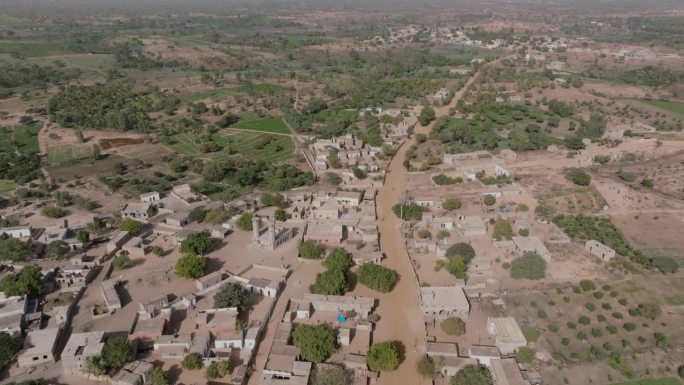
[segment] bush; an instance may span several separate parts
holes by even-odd
[[[537,316],[542,319],[547,318],[547,313],[542,309],[538,309],[537,312]]]
[[[523,256],[516,259],[512,262],[510,271],[511,273],[511,277],[517,279],[527,279],[534,280],[543,279],[545,276],[546,261],[537,254],[532,252],[528,252]]]
[[[195,370],[199,369],[203,367],[203,363],[201,355],[198,353],[190,353],[183,359],[181,365],[184,369],[189,370]]]
[[[126,364],[134,360],[135,358],[135,353],[128,340],[123,337],[113,337],[106,342],[101,353],[101,364],[107,369],[120,369]]]
[[[591,176],[584,171],[583,169],[579,168],[571,168],[565,171],[565,177],[569,180],[578,185],[583,186],[588,186],[591,181]]]
[[[150,374],[148,379],[147,384],[152,385],[165,385],[169,384],[168,373],[161,368],[158,367],[153,370]]]
[[[200,232],[193,232],[187,235],[187,236],[181,243],[180,248],[181,252],[202,255],[209,250],[209,248],[213,245],[214,241],[208,231],[202,231]]]
[[[292,336],[293,344],[298,348],[303,359],[316,363],[321,363],[331,356],[335,350],[335,338],[332,329],[326,325],[315,325],[300,324],[295,327]]]
[[[571,341],[567,338],[565,337],[561,339],[561,344],[565,346],[568,346],[570,342]]]
[[[656,256],[651,258],[650,263],[651,267],[660,271],[660,272],[665,274],[677,272],[678,268],[678,263],[672,258],[665,256]]]
[[[444,174],[438,174],[440,175],[433,176],[432,181],[437,185],[443,186],[446,185],[451,185],[458,184],[463,182],[463,179],[459,177],[454,178],[448,176]]]
[[[572,322],[570,322],[570,321],[566,323],[567,327],[570,329],[575,329],[577,327],[576,323]]]
[[[626,306],[628,303],[627,299],[623,298],[622,298],[618,300],[618,303],[623,306]]]
[[[521,330],[525,338],[528,342],[537,342],[540,337],[540,333],[537,328],[534,327],[529,325],[522,325]]]
[[[493,379],[490,371],[486,367],[472,364],[470,365],[466,365],[453,376],[451,380],[451,385],[493,385]]]
[[[493,195],[489,194],[486,194],[483,198],[483,203],[488,206],[492,206],[496,203],[496,199]]]
[[[322,244],[314,240],[305,240],[300,244],[299,251],[299,257],[306,259],[320,259],[324,255],[325,251],[325,246]]]
[[[643,303],[638,305],[639,312],[641,316],[654,320],[661,315],[661,306],[657,303]]]
[[[395,271],[380,265],[371,262],[362,265],[357,269],[357,274],[359,282],[368,287],[379,292],[384,293],[391,291],[398,280],[398,276]]]
[[[602,336],[603,335],[601,330],[597,328],[592,328],[591,331],[592,336],[596,338],[598,338]]]
[[[606,325],[606,330],[611,334],[616,334],[618,330],[616,326],[612,325],[608,325],[607,327]]]
[[[349,385],[353,384],[353,372],[340,365],[329,365],[325,366],[317,366],[311,377],[310,385]]]
[[[44,206],[41,210],[41,214],[46,217],[51,218],[60,218],[66,216],[68,213],[68,211],[64,209],[54,206]]]
[[[534,360],[535,356],[535,351],[527,347],[520,347],[516,353],[516,360],[520,363],[528,364],[532,362]]]
[[[493,235],[493,239],[498,241],[506,239],[507,240],[511,240],[514,234],[512,227],[509,221],[502,219],[500,219],[495,222],[494,226]]]
[[[585,280],[587,279],[580,281],[580,286],[583,291],[586,292],[595,290],[596,288],[595,284],[590,280]]]
[[[19,272],[15,274],[9,273],[5,274],[0,280],[0,291],[4,292],[6,296],[25,296],[23,295],[34,296],[38,295],[43,292],[43,288],[41,270],[36,266],[27,266]]]
[[[205,257],[194,254],[185,254],[179,258],[175,266],[175,270],[177,275],[184,278],[188,278],[195,279],[203,276],[206,270],[207,265],[207,261]]]
[[[339,247],[335,248],[331,251],[323,262],[323,265],[329,270],[340,270],[346,273],[353,264],[353,260],[351,254],[344,249]]]
[[[605,322],[606,321],[606,317],[604,315],[600,314],[598,315],[597,316],[597,321],[601,322]]]
[[[592,312],[596,310],[596,305],[592,303],[586,303],[585,306],[585,308]]]
[[[455,197],[451,197],[453,198],[448,198],[443,202],[442,207],[444,209],[449,211],[458,209],[461,207],[462,203],[460,199]]]
[[[250,213],[243,213],[236,221],[236,226],[240,229],[244,231],[252,231],[253,227],[252,221],[254,216]]]
[[[589,325],[591,322],[590,318],[586,316],[580,316],[578,319],[578,323],[582,325]]]
[[[635,330],[636,329],[636,325],[633,323],[628,323],[630,322],[623,324],[623,328],[627,331],[630,332]]]
[[[587,334],[585,332],[581,331],[577,333],[576,338],[579,340],[586,340],[587,338]]]
[[[230,371],[230,365],[228,361],[220,361],[218,362],[212,362],[207,369],[206,374],[207,379],[217,379],[225,377]]]
[[[452,317],[451,318],[447,318],[440,322],[440,326],[445,333],[452,336],[462,336],[465,332],[465,323],[461,319]]]
[[[549,324],[548,327],[551,332],[556,333],[559,331],[559,327],[558,324]]]
[[[416,368],[418,373],[427,378],[433,378],[439,373],[439,369],[436,365],[432,358],[429,355],[425,354],[417,361]]]
[[[604,297],[604,293],[599,291],[597,291],[593,292],[593,294],[594,298],[598,299],[602,299]]]
[[[122,220],[120,224],[119,225],[119,229],[123,231],[127,231],[132,235],[137,235],[140,231],[142,227],[141,223],[133,219],[128,218],[123,220]]]
[[[128,255],[124,254],[120,254],[114,258],[113,264],[116,269],[125,269],[131,267],[133,264],[133,262]]]
[[[407,204],[397,204],[393,206],[393,211],[396,216],[401,219],[409,221],[413,220],[415,221],[419,221],[422,219],[422,215],[427,209],[415,203],[412,202]]]
[[[384,342],[376,343],[370,346],[367,355],[367,363],[369,368],[374,371],[386,372],[391,371],[397,368],[399,364],[399,353],[396,344],[393,342],[388,341]]]
[[[4,331],[0,331],[0,367],[4,367],[14,358],[15,354],[19,351],[19,347],[16,342],[14,338],[8,333]]]
[[[622,313],[618,312],[615,312],[611,313],[611,316],[616,319],[623,319],[624,317]]]

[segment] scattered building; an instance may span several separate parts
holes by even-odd
[[[155,191],[146,193],[140,195],[140,199],[142,203],[152,203],[156,202],[160,200],[160,196],[159,192]]]
[[[515,318],[511,317],[489,317],[487,321],[487,330],[490,335],[495,338],[496,345],[502,355],[507,355],[514,354],[518,349],[527,345],[527,342]]]
[[[65,374],[72,374],[87,375],[87,359],[101,354],[104,347],[103,337],[105,332],[99,331],[94,332],[78,333],[72,333],[60,357]]]
[[[468,318],[470,307],[469,303],[462,286],[450,286],[446,287],[420,287],[420,291],[421,305],[424,312],[427,317],[435,317],[440,318],[457,317],[464,320]]]
[[[614,258],[616,254],[615,250],[595,240],[587,240],[585,243],[585,250],[591,254],[598,257],[605,262],[609,261]]]
[[[492,359],[489,368],[492,374],[494,385],[530,385],[524,378],[516,360],[512,358],[506,359]]]
[[[272,251],[284,243],[293,238],[294,234],[293,230],[288,228],[276,228],[276,223],[275,218],[269,221],[265,229],[261,227],[261,219],[255,215],[252,220],[252,243],[260,248]]]
[[[515,250],[520,253],[524,253],[533,252],[537,254],[541,257],[548,263],[551,259],[551,255],[550,253],[542,241],[538,237],[534,236],[523,237],[521,236],[513,236],[512,240],[515,246]]]
[[[26,368],[48,363],[55,363],[55,350],[61,334],[61,328],[50,328],[32,331],[27,334],[23,345],[23,349],[18,353],[17,361],[19,368]]]

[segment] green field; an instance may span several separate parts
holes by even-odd
[[[199,144],[194,141],[192,135],[188,134],[180,134],[173,136],[170,143],[166,143],[169,148],[181,155],[191,156],[194,155],[202,155],[216,159],[226,159],[240,157],[255,161],[278,162],[290,159],[294,156],[294,145],[290,136],[283,135],[275,135],[264,132],[262,133],[237,129],[223,129],[213,140],[224,148],[217,152],[205,154],[201,153]]]
[[[617,384],[612,385],[682,385],[682,382],[678,379],[673,377],[665,378],[650,379],[636,380],[630,381]]]
[[[7,183],[0,183],[0,193],[4,192],[8,192],[14,190],[17,186],[17,184],[9,182]]]
[[[256,96],[271,95],[286,89],[278,84],[260,83],[262,84],[247,84],[236,87],[221,87],[195,93],[184,97],[185,101],[194,102],[206,99],[219,100],[227,96],[237,94],[246,94],[252,96]]]
[[[92,147],[89,145],[85,146],[73,145],[62,145],[49,148],[48,147],[46,161],[49,166],[59,166],[63,165],[84,159],[89,158],[93,156]]]
[[[0,42],[0,53],[16,53],[23,56],[28,57],[46,56],[51,55],[56,55],[68,53],[73,53],[66,45],[57,43],[38,42],[30,43]]]
[[[663,100],[645,99],[640,100],[640,102],[646,104],[662,109],[675,113],[679,115],[684,116],[684,104],[681,104],[673,102]]]
[[[290,131],[281,118],[277,117],[269,117],[265,118],[261,118],[251,119],[242,120],[232,126],[232,128],[241,129],[246,129],[266,132],[273,133],[290,134]]]
[[[37,134],[40,129],[37,125],[33,125],[29,126],[21,125],[13,128],[9,127],[4,127],[0,128],[0,151],[4,152],[9,151],[13,152],[17,151],[23,154],[37,153],[39,151]]]

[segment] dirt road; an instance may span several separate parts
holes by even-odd
[[[401,220],[393,214],[392,207],[403,199],[407,172],[403,165],[407,150],[415,143],[415,134],[399,148],[389,166],[385,184],[379,192],[376,200],[378,207],[380,240],[381,248],[388,259],[382,264],[397,271],[401,278],[392,292],[379,296],[379,305],[376,313],[380,315],[381,319],[376,326],[373,337],[374,342],[391,340],[401,342],[405,349],[403,362],[396,371],[381,374],[377,385],[415,384],[432,384],[431,380],[423,378],[416,370],[416,363],[425,351],[425,336],[424,319],[420,305],[418,290],[419,284],[408,255],[401,229]],[[471,78],[462,89],[457,92],[449,104],[435,109],[437,118],[448,115],[448,111],[460,100],[468,87],[479,77],[479,73]],[[417,127],[415,133],[429,134],[434,123],[424,127]]]

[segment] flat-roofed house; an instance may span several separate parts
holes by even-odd
[[[421,306],[426,316],[440,318],[457,317],[464,320],[468,318],[470,307],[469,303],[462,286],[447,286],[445,287],[420,287]]]
[[[65,347],[60,356],[60,358],[65,373],[70,374],[86,375],[89,374],[87,370],[87,359],[101,354],[104,347],[103,337],[104,331],[94,331],[96,332],[72,333]]]
[[[30,226],[17,226],[11,227],[0,228],[0,236],[5,235],[10,238],[21,239],[26,238],[30,238],[32,235],[32,230]]]
[[[153,192],[144,193],[140,195],[140,199],[142,203],[152,203],[156,202],[160,200],[160,196],[159,192],[155,191],[151,191]]]
[[[585,250],[591,254],[598,257],[605,262],[605,261],[609,261],[614,258],[616,254],[615,250],[595,240],[587,240],[585,243]]]
[[[477,361],[479,365],[490,366],[491,364],[491,360],[500,358],[500,354],[499,349],[495,346],[471,345],[469,348],[469,357]]]
[[[127,203],[121,211],[122,218],[127,219],[132,219],[146,223],[149,219],[152,213],[152,205],[147,202],[139,202],[135,203]]]
[[[55,363],[55,349],[61,333],[61,328],[49,328],[29,332],[24,340],[23,349],[18,353],[17,361],[19,368],[26,368],[48,363]]]
[[[492,359],[489,367],[491,372],[494,385],[530,385],[524,378],[516,360],[512,358],[506,359]]]
[[[527,345],[527,342],[515,318],[513,317],[489,317],[487,321],[487,329],[489,334],[494,337],[498,348],[502,355],[507,355],[514,354],[518,349]]]
[[[537,254],[541,257],[548,263],[551,259],[551,255],[549,251],[541,240],[541,239],[535,236],[524,237],[520,236],[513,236],[512,240],[515,246],[515,250],[520,253],[524,253],[533,252]]]

